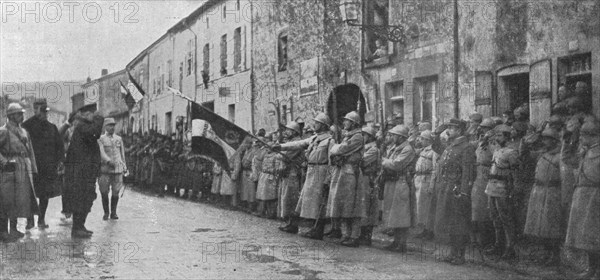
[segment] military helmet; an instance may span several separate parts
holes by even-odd
[[[286,128],[294,131],[300,134],[301,132],[300,125],[294,121],[291,121],[285,126]]]
[[[470,121],[478,123],[481,123],[483,118],[483,115],[479,113],[474,113],[469,116]]]
[[[344,118],[345,119],[349,120],[355,123],[355,124],[359,124],[361,123],[361,119],[359,115],[356,111],[352,111],[348,113],[347,113]]]
[[[423,132],[424,131],[433,129],[432,128],[432,124],[430,122],[426,121],[422,122],[420,122],[418,123],[418,127],[419,131]]]
[[[547,126],[543,131],[541,134],[541,136],[545,137],[549,137],[558,140],[560,140],[560,134],[558,130],[554,129],[549,126]]]
[[[22,106],[18,103],[10,103],[8,107],[7,106],[7,110],[6,114],[7,116],[18,113],[25,113],[25,111]]]
[[[388,132],[388,133],[396,135],[403,136],[408,138],[409,136],[409,128],[404,125],[398,125],[394,127]]]
[[[487,118],[483,119],[479,126],[481,127],[490,128],[490,129],[495,127],[496,126],[496,122],[491,118]]]
[[[598,136],[600,135],[600,125],[598,121],[598,120],[589,119],[585,121],[580,130],[580,133],[585,135]]]
[[[362,128],[362,132],[366,133],[374,137],[376,137],[377,131],[374,127],[370,126],[366,126]]]
[[[496,134],[509,133],[509,135],[512,131],[512,128],[510,126],[503,124],[502,124],[495,127]]]
[[[430,130],[426,130],[420,133],[419,137],[425,139],[432,141],[433,141],[433,135],[431,131]]]
[[[323,113],[319,113],[313,120],[320,123],[325,125],[329,127],[332,123],[330,119],[327,115],[328,114]]]

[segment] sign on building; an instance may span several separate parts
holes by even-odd
[[[311,59],[303,61],[300,64],[301,69],[300,82],[300,96],[305,96],[314,94],[318,93],[318,78],[319,64],[318,57],[316,57]]]

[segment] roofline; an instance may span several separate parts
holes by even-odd
[[[133,60],[128,63],[125,68],[127,70],[131,69],[133,64],[134,64],[140,60],[154,47],[169,35],[186,28],[192,22],[196,20],[208,10],[217,4],[221,2],[225,2],[229,0],[209,0],[203,4],[186,17],[182,19],[170,28],[167,31],[167,32],[160,37],[136,56]]]

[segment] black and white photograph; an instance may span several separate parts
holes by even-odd
[[[600,0],[5,0],[0,3],[0,279],[479,279],[543,279],[600,280]]]

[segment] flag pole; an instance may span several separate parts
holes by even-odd
[[[273,150],[271,146],[256,136],[252,134],[248,133],[248,136],[258,141],[264,145],[271,151],[277,153],[281,155],[287,160],[293,164],[297,167],[300,167],[297,163],[293,162],[291,158],[290,158],[285,154],[279,151],[277,151]],[[178,96],[196,104],[204,108],[204,106],[195,102],[190,98],[184,95],[172,88],[168,87],[166,88],[171,89],[171,90],[175,96]],[[238,126],[233,123],[232,124],[236,126]],[[190,113],[190,117],[191,119],[191,114]],[[191,107],[190,105],[190,109],[191,111]],[[191,120],[190,119],[190,122],[191,124]]]

